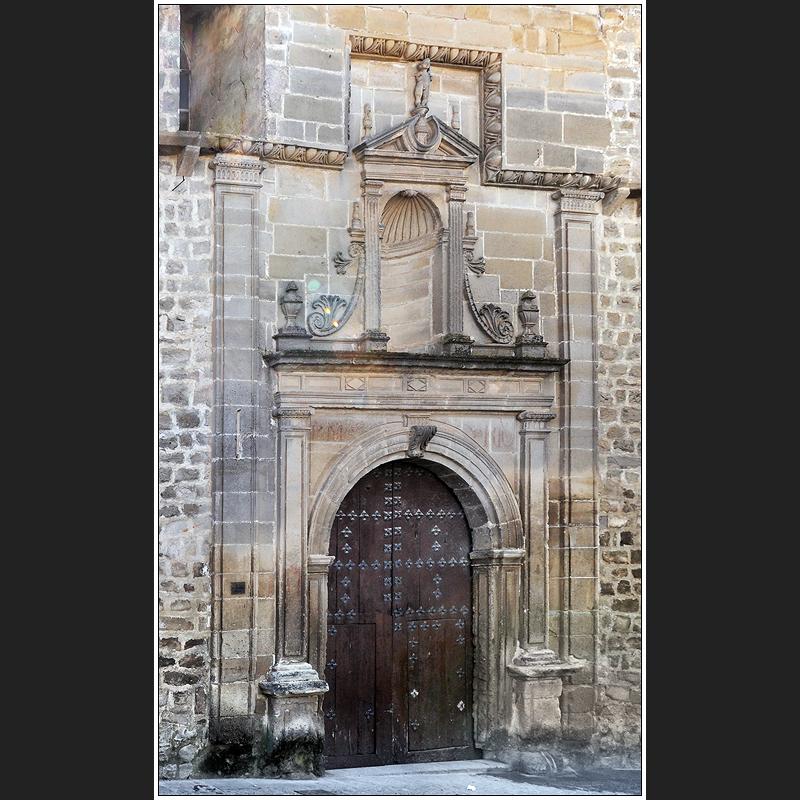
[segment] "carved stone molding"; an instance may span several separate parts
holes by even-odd
[[[278,143],[241,136],[236,137],[220,135],[216,138],[219,151],[226,154],[255,156],[263,161],[295,164],[308,166],[341,169],[345,164],[347,153],[339,150],[325,149],[309,145],[289,144]]]

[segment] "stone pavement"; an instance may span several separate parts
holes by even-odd
[[[513,771],[506,763],[490,760],[327,770],[322,778],[284,779],[252,778],[218,778],[160,781],[158,785],[158,796],[254,796],[263,795],[292,797],[296,796],[317,797],[331,796],[392,795],[500,796],[505,795],[540,796],[642,796],[642,775],[639,770],[597,769],[531,775]]]

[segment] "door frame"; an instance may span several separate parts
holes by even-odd
[[[520,643],[521,573],[524,559],[522,522],[519,506],[512,488],[499,466],[476,442],[454,426],[437,422],[437,431],[419,462],[443,481],[455,494],[464,510],[471,536],[473,619],[473,713],[475,746],[480,749],[497,733],[508,730],[511,718],[512,679],[507,670]],[[308,558],[309,598],[309,661],[320,676],[324,673],[327,632],[327,566],[333,560],[327,553],[333,520],[343,499],[360,478],[383,464],[408,457],[409,428],[395,424],[353,443],[338,458],[332,460],[313,500],[309,520]]]

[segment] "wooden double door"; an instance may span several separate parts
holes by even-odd
[[[326,764],[330,768],[480,757],[473,744],[472,699],[472,613],[469,527],[456,497],[432,472],[411,461],[397,461],[374,470],[355,485],[341,505],[332,530],[330,554],[334,556],[328,582],[328,627],[325,677],[330,687],[323,700]]]

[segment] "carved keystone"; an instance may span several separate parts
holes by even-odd
[[[422,457],[427,445],[437,432],[437,426],[425,426],[415,425],[410,428],[409,443],[407,457],[412,459]]]

